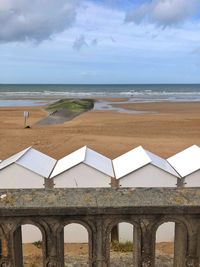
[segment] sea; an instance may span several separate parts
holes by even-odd
[[[5,106],[42,105],[50,100],[54,100],[66,98],[128,98],[130,102],[136,102],[140,103],[147,102],[159,102],[163,101],[178,102],[189,102],[200,101],[200,84],[110,84],[96,85],[88,84],[81,85],[47,84],[9,84],[0,84],[0,106]]]

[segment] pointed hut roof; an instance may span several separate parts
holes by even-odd
[[[167,159],[167,160],[172,167],[179,173],[181,177],[183,177],[187,176],[200,169],[200,147],[196,145],[193,145],[182,151]]]
[[[29,147],[25,149],[8,158],[4,160],[0,163],[0,170],[4,169],[5,168],[14,163],[15,163],[24,167],[42,176],[43,177],[48,178],[54,167],[56,162],[56,160],[36,150],[31,147]]]
[[[180,178],[179,176],[166,160],[146,150],[141,146],[139,146],[113,160],[113,163],[115,175],[117,179],[119,179],[149,164],[151,164],[166,172],[170,173],[170,174]]]
[[[64,172],[77,165],[81,163],[83,163],[94,168],[95,169],[107,175],[112,177],[114,176],[112,164],[112,161],[108,158],[97,152],[92,150],[86,146],[85,146],[81,148],[68,155],[57,161],[57,163],[52,173],[50,178],[52,178]]]

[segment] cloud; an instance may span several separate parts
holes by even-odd
[[[88,45],[85,39],[85,36],[83,35],[81,35],[77,38],[76,38],[73,44],[73,49],[77,51],[79,51],[84,47],[88,47]]]
[[[117,41],[111,36],[110,35],[110,40],[114,43]]]
[[[98,39],[96,38],[92,40],[91,43],[92,46],[97,46],[98,44]]]
[[[99,39],[95,38],[90,41],[86,41],[86,39],[85,35],[81,35],[77,38],[76,38],[73,44],[73,48],[74,50],[79,51],[83,48],[85,47],[89,47],[93,46],[94,47],[98,45],[98,40]]]
[[[125,20],[127,22],[133,22],[137,24],[141,24],[143,22],[152,22],[157,24],[163,27],[171,26],[177,24],[186,20],[194,15],[198,9],[199,5],[199,0],[152,0],[152,1],[141,5],[132,10],[128,12],[127,12]]]
[[[197,55],[195,54],[200,54],[200,47],[198,47],[194,49],[191,51],[191,54]]]
[[[23,0],[0,0],[0,42],[11,42],[29,40],[39,42],[49,38],[54,34],[61,32],[68,28],[72,25],[75,20],[76,16],[76,11],[81,1],[82,0],[35,0],[31,1]]]

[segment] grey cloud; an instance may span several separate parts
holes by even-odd
[[[29,40],[39,42],[46,39],[50,38],[54,34],[61,32],[71,26],[75,20],[76,16],[76,11],[81,0],[35,0],[31,1],[25,0],[0,0],[0,42],[8,42]]]
[[[77,38],[75,40],[73,44],[73,49],[77,51],[79,51],[84,47],[88,47],[88,45],[85,39],[85,37],[86,36],[82,35]]]
[[[189,53],[191,54],[195,54],[193,55],[200,54],[200,47],[198,47],[196,48]]]
[[[110,40],[114,43],[117,41],[111,36],[110,35]]]
[[[151,37],[153,39],[157,38],[158,36],[158,34],[152,34]]]
[[[198,9],[199,5],[199,0],[152,0],[152,1],[141,5],[138,7],[128,12],[127,12],[125,20],[127,22],[133,22],[137,24],[139,24],[143,22],[150,22],[155,23],[163,27],[165,27],[177,24],[186,20],[194,15]]]
[[[97,46],[98,44],[98,39],[96,38],[92,40],[91,43],[92,46]]]
[[[123,0],[104,0],[104,2],[103,0],[104,4],[110,8],[117,8],[117,10],[120,6],[123,7],[126,5],[126,6],[128,5],[132,5],[134,1],[132,0],[126,0],[126,2]]]

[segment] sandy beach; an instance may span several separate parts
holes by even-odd
[[[88,244],[65,244],[65,253],[64,251],[65,259],[65,266],[78,267],[88,267]],[[173,266],[173,245],[174,244],[170,243],[163,242],[156,245],[156,267],[169,267]],[[42,249],[37,247],[32,244],[23,244],[24,260],[24,267],[28,267],[37,266],[37,267],[42,266]],[[125,267],[129,266],[132,267],[136,267],[132,262],[133,256],[132,252],[125,252],[113,251],[111,248],[110,255],[110,267]]]
[[[200,103],[171,103],[173,102],[157,103],[129,104],[125,102],[120,104],[120,108],[127,109],[126,113],[115,112],[110,110],[100,111],[94,110],[86,112],[75,118],[62,124],[50,125],[41,125],[37,123],[48,115],[43,107],[8,107],[0,109],[0,158],[3,159],[29,146],[31,146],[57,159],[62,157],[80,147],[86,145],[102,153],[111,158],[114,158],[127,151],[139,145],[163,157],[168,157],[193,144],[200,145]],[[70,246],[65,260],[67,265],[72,266],[87,266],[88,257],[86,251],[81,248],[81,251],[74,247]],[[157,245],[157,256],[156,258],[157,266],[172,266],[172,259],[173,243],[161,243]],[[25,255],[25,266],[30,267],[30,262],[39,266],[42,261],[41,255],[41,251],[32,245],[26,245],[24,253]],[[132,266],[132,253],[127,253],[111,252],[112,263],[111,266],[119,267]],[[23,129],[23,114],[24,110],[29,111],[30,115],[27,123],[32,127],[28,129]],[[129,110],[141,111],[141,113],[128,113]],[[115,98],[112,105],[118,105]],[[120,99],[121,103],[126,100]]]
[[[130,110],[144,111],[147,113],[136,114],[122,113],[111,111],[91,111],[84,113],[70,121],[61,124],[53,125],[37,125],[38,121],[47,116],[47,114],[42,107],[10,107],[0,108],[0,159],[3,159],[29,146],[31,146],[58,159],[75,150],[82,146],[87,145],[93,149],[111,158],[114,158],[141,144],[146,149],[166,158],[193,144],[200,145],[200,102],[181,103],[165,102],[164,103],[120,104],[120,107]],[[31,127],[30,129],[23,129],[23,110],[29,111],[30,115],[28,123]],[[112,105],[118,105],[114,101]]]

